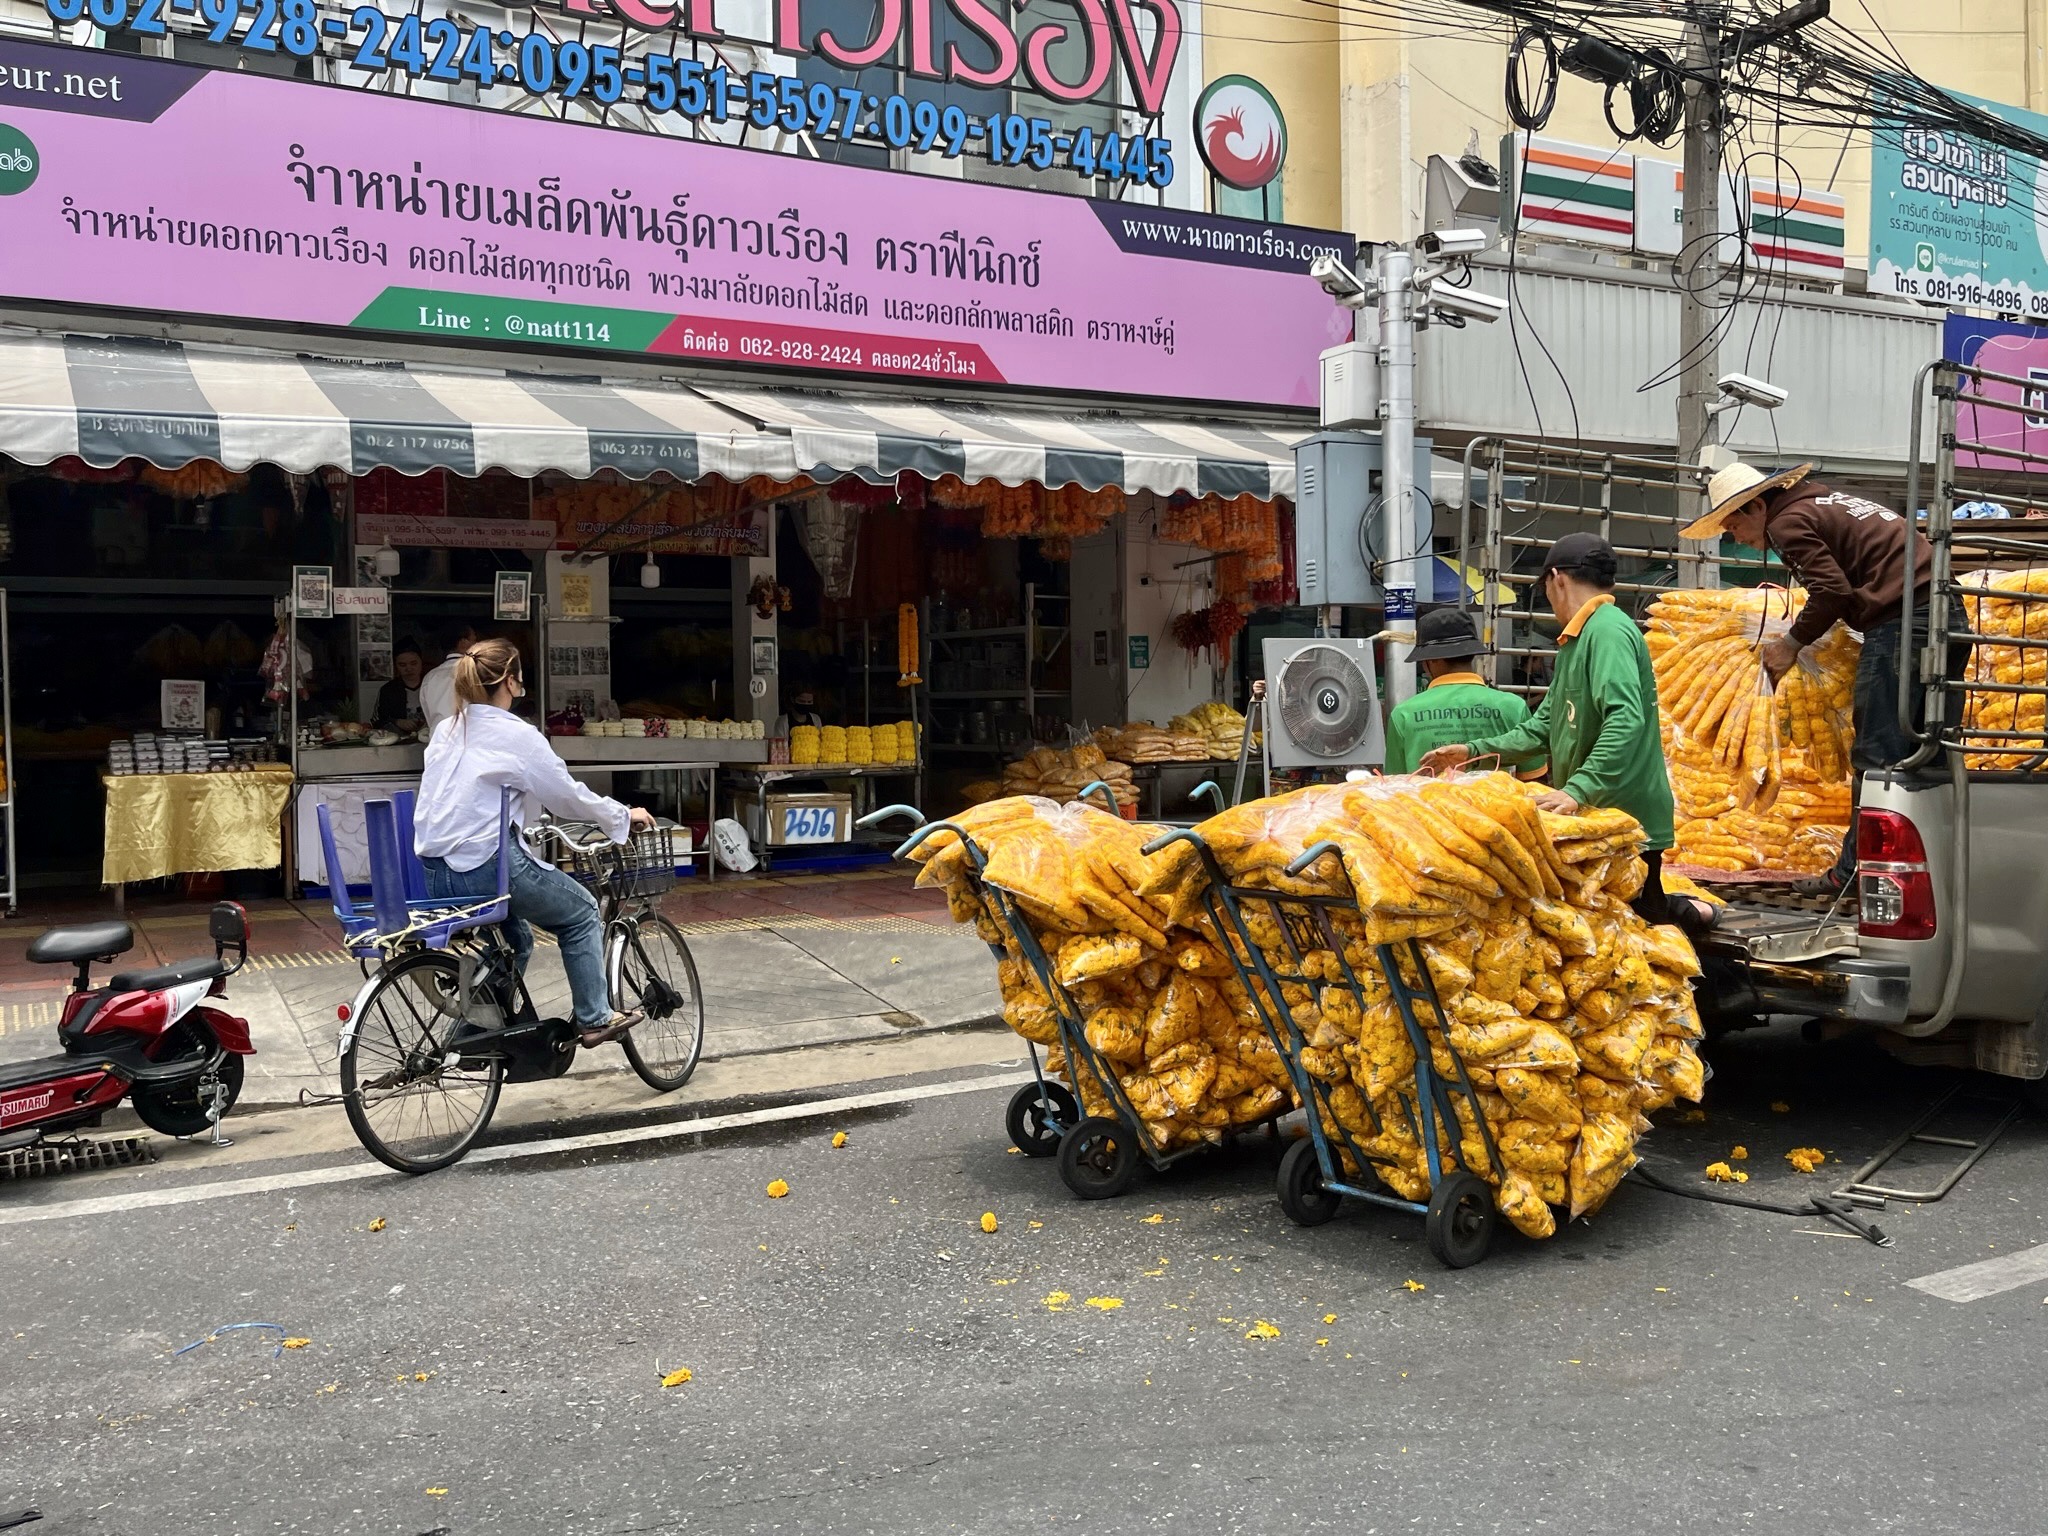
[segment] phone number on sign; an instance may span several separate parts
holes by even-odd
[[[161,38],[171,18],[197,17],[209,41],[255,52],[310,57],[328,42],[353,51],[344,62],[365,74],[397,71],[414,78],[613,104],[629,98],[655,112],[720,123],[743,120],[752,126],[956,158],[973,152],[995,165],[1071,171],[1083,176],[1167,188],[1176,174],[1170,138],[1060,129],[1047,119],[1005,113],[973,114],[960,107],[895,94],[883,96],[765,71],[742,72],[657,52],[627,62],[620,47],[389,13],[359,5],[347,19],[320,16],[314,0],[45,0],[46,14],[62,25],[85,19],[104,30]]]

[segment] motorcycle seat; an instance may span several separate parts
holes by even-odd
[[[211,956],[180,961],[167,966],[115,973],[109,980],[108,987],[111,992],[155,991],[202,980],[210,980],[226,974],[227,967],[220,958]]]
[[[131,949],[134,943],[133,929],[127,921],[106,920],[48,929],[32,941],[26,951],[26,960],[35,963],[77,964],[93,960],[110,959]]]

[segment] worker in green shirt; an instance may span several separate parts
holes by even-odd
[[[1444,744],[1468,742],[1501,734],[1525,723],[1531,715],[1522,697],[1489,686],[1471,665],[1484,649],[1469,613],[1442,606],[1420,616],[1413,659],[1422,664],[1429,679],[1426,689],[1395,707],[1387,720],[1385,772],[1391,775],[1415,773],[1425,753]],[[1541,758],[1524,769],[1522,777],[1540,777]]]
[[[1662,856],[1674,842],[1674,805],[1662,749],[1655,681],[1648,649],[1637,625],[1613,601],[1617,557],[1607,540],[1588,532],[1561,537],[1547,554],[1536,583],[1562,627],[1552,683],[1535,715],[1522,725],[1500,733],[1435,748],[1421,760],[1425,771],[1448,771],[1475,757],[1494,756],[1519,765],[1547,753],[1554,787],[1536,798],[1540,809],[1570,815],[1583,806],[1621,809],[1638,819],[1647,834],[1645,883],[1633,906],[1647,920],[1701,933],[1713,925],[1714,909],[1695,898],[1666,896],[1662,882]]]

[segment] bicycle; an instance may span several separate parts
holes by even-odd
[[[353,936],[351,946],[380,952],[384,960],[342,1013],[340,1080],[345,1112],[359,1140],[380,1162],[417,1175],[449,1166],[467,1154],[491,1121],[504,1083],[551,1079],[566,1072],[579,1045],[571,1022],[539,1017],[501,925],[506,913],[502,894],[467,907],[412,899],[392,910],[413,912],[406,926]],[[644,1015],[620,1041],[635,1072],[658,1093],[679,1089],[695,1071],[703,1045],[704,1003],[693,957],[680,931],[655,909],[654,898],[675,885],[674,823],[660,823],[619,846],[599,828],[545,822],[527,835],[560,845],[564,870],[596,890],[605,927],[605,974],[613,1008]]]

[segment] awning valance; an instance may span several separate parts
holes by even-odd
[[[358,474],[382,466],[414,475],[436,467],[469,477],[497,468],[525,477],[555,470],[580,478],[609,467],[637,480],[662,470],[686,481],[714,473],[736,481],[761,473],[787,480],[796,474],[786,435],[766,433],[690,390],[408,364],[334,360],[307,355],[138,339],[16,334],[0,338],[0,452],[35,466],[70,455],[102,468],[136,456],[169,470],[206,458],[238,471],[266,462],[302,474],[330,464]]]
[[[1316,429],[1310,425],[1264,424],[943,402],[777,390],[701,387],[708,398],[788,435],[798,469],[823,480],[850,472],[883,483],[905,469],[933,478],[950,473],[971,483],[991,478],[1012,485],[1031,483],[1203,495],[1293,497],[1295,482],[1293,444]]]
[[[812,391],[608,382],[414,362],[353,360],[192,342],[15,332],[0,335],[0,453],[34,466],[72,455],[103,469],[135,456],[170,470],[204,458],[238,471],[266,462],[300,474],[331,465],[358,474],[384,466],[412,475],[436,468],[471,477],[496,468],[526,477],[555,470],[579,478],[607,468],[636,479],[664,471],[680,479],[857,475],[884,484],[904,470],[969,480],[1269,499],[1294,495],[1293,444],[1314,428],[1295,422],[1243,422]]]

